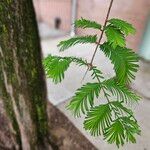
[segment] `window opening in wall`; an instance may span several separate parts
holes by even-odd
[[[56,18],[55,19],[55,29],[60,29],[61,21],[62,20],[58,17]]]

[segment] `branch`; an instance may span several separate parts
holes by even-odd
[[[103,37],[105,26],[106,28],[107,21],[109,17],[109,16],[112,6],[114,0],[111,0],[107,14],[104,24],[102,31],[97,44],[94,52],[90,63],[92,64],[96,53],[99,45]]]
[[[102,31],[100,28],[101,33],[98,41],[98,42],[95,43],[97,44],[93,54],[92,57],[91,61],[90,62],[91,65],[89,66],[92,66],[94,58],[95,58],[96,53],[98,49],[98,47],[100,44],[103,37],[105,27],[106,27],[109,16],[112,6],[114,0],[111,0],[108,10],[106,18],[104,23]],[[82,80],[84,80],[84,78],[85,78],[88,71],[89,70],[91,69],[88,67],[86,72],[85,72],[84,76]]]

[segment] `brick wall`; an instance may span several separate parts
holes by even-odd
[[[56,18],[60,18],[61,20],[61,24],[60,28],[65,31],[69,31],[70,30],[71,18],[71,0],[34,0],[35,11],[36,11],[38,21],[42,21],[49,25],[50,27],[54,28],[55,26],[55,20]]]
[[[136,35],[128,37],[128,45],[133,48],[137,50],[141,40],[146,22],[147,22],[148,15],[150,11],[150,0],[114,0],[114,1],[110,16],[111,17],[121,18],[130,22],[136,27],[137,31]],[[61,30],[62,28],[65,32],[70,30],[71,20],[71,0],[34,0],[35,7],[38,19],[43,21],[47,23],[52,27],[54,27],[54,20],[56,17],[60,17],[62,21]],[[78,0],[78,4],[77,17],[78,18],[82,17],[90,19],[95,20],[103,24],[107,11],[110,0]],[[78,35],[79,34],[95,34],[98,33],[94,30],[77,30]]]

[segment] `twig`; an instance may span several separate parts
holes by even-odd
[[[107,22],[107,21],[109,17],[110,12],[113,2],[113,0],[111,0],[107,14],[104,24],[103,29],[102,31],[99,39],[94,52],[90,63],[92,64],[96,53],[99,45],[103,37],[104,32]]]
[[[85,78],[87,74],[89,69],[91,69],[89,67],[93,65],[93,62],[97,51],[103,37],[104,32],[107,22],[107,21],[109,17],[109,16],[112,6],[114,0],[111,0],[110,3],[107,14],[103,27],[102,31],[100,28],[101,32],[101,34],[99,38],[98,42],[96,42],[96,47],[92,56],[92,58],[90,62],[91,65],[88,67],[86,71],[82,80],[82,82]]]

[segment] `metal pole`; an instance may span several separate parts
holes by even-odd
[[[74,23],[76,19],[77,15],[77,0],[72,0],[72,12],[71,16],[72,14],[71,19],[71,30],[70,34],[71,36],[75,36],[75,30]]]

